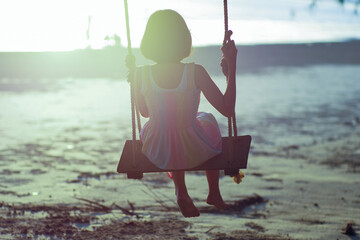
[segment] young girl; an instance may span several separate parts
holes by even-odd
[[[143,55],[147,58],[153,60],[156,64],[136,68],[135,76],[135,87],[137,107],[143,117],[149,117],[149,121],[144,126],[140,135],[143,146],[142,151],[152,163],[163,169],[188,169],[198,166],[222,151],[221,136],[217,122],[211,114],[198,112],[201,91],[208,101],[224,116],[232,116],[234,112],[236,84],[235,80],[237,51],[233,40],[222,48],[223,58],[227,63],[228,73],[228,84],[224,95],[222,94],[205,69],[200,65],[190,63],[181,63],[182,60],[190,55],[192,42],[189,30],[183,18],[176,12],[172,10],[160,10],[152,14],[149,18],[140,48]],[[200,215],[188,193],[185,183],[184,171],[170,172],[175,186],[175,192],[179,208],[184,217],[196,217]],[[209,188],[207,203],[222,209],[230,207],[223,201],[219,188],[219,170],[206,171]]]

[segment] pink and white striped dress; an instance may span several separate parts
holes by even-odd
[[[158,86],[154,80],[150,66],[144,66],[138,69],[137,74],[142,73],[142,87],[141,91],[144,96],[149,112],[149,120],[142,129],[140,134],[140,138],[143,144],[142,151],[153,164],[162,169],[187,169],[195,167],[218,154],[222,152],[222,147],[221,136],[217,122],[211,113],[198,113],[198,109],[200,100],[200,89],[197,88],[194,79],[194,63],[185,64],[182,79],[178,87],[171,89],[165,89]]]

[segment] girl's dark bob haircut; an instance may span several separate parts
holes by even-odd
[[[172,10],[167,9],[165,10],[160,10],[153,13],[150,17],[147,23],[144,35],[141,42],[140,49],[145,58],[150,59],[158,63],[169,62],[178,62],[189,56],[191,51],[192,41],[190,32],[184,20],[180,14]]]

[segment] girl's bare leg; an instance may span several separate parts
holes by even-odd
[[[223,201],[220,191],[219,186],[219,170],[208,170],[210,171],[206,171],[206,174],[209,187],[209,193],[207,199],[207,203],[221,209],[228,209],[230,206]]]
[[[172,172],[172,175],[175,186],[175,193],[177,197],[177,202],[180,210],[184,217],[198,217],[200,214],[198,210],[194,204],[187,191],[186,185],[185,182],[185,173],[186,172],[183,171],[179,172]]]

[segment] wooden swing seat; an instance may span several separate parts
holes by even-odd
[[[117,173],[127,173],[127,177],[131,179],[140,179],[143,177],[143,173],[156,172],[186,171],[209,170],[224,170],[226,175],[236,175],[240,169],[244,169],[247,168],[247,163],[251,140],[251,136],[248,135],[244,136],[233,137],[233,150],[232,148],[233,161],[231,161],[229,154],[229,137],[222,137],[222,146],[223,152],[220,154],[210,159],[201,165],[190,169],[161,169],[154,165],[141,151],[142,144],[140,140],[136,140],[136,149],[135,154],[136,162],[134,167],[132,147],[133,148],[132,140],[126,140],[117,169]]]

